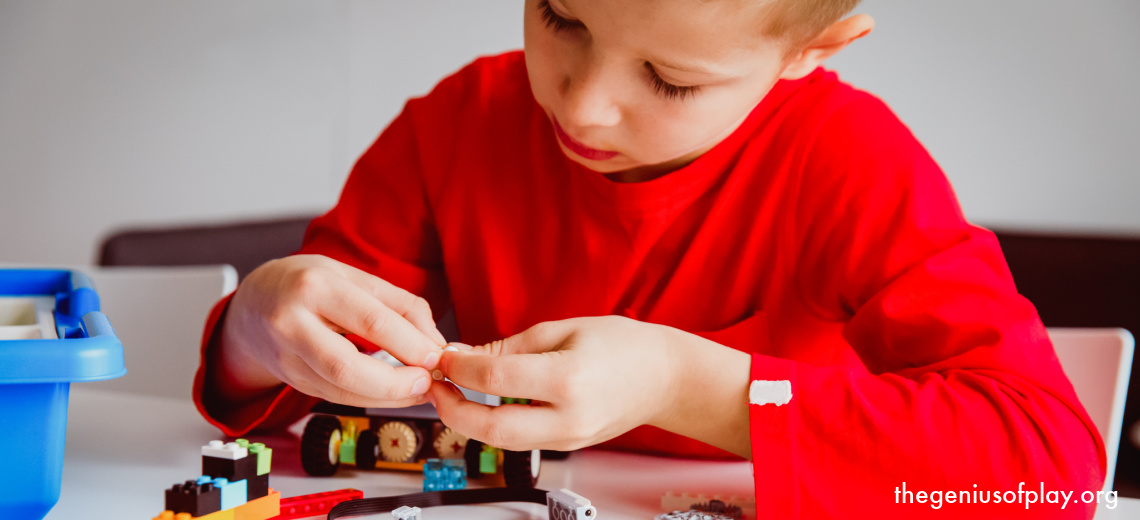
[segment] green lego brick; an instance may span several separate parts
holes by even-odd
[[[269,473],[271,469],[272,448],[268,448],[262,443],[252,443],[245,439],[236,439],[235,443],[244,448],[247,448],[251,456],[256,455],[257,459],[257,475],[263,475]],[[354,459],[354,445],[351,457]],[[344,456],[342,453],[342,463]]]
[[[248,448],[251,456],[257,456],[257,475],[269,474],[271,466],[272,449],[267,447],[262,443],[251,443]]]
[[[494,474],[497,470],[497,454],[494,447],[484,445],[479,457],[480,465],[480,472],[486,474]]]
[[[340,463],[355,464],[355,451],[356,447],[355,440],[346,439],[341,442],[340,449]]]

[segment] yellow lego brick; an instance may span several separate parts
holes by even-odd
[[[180,513],[176,514],[168,510],[153,518],[153,520],[236,520],[233,508],[213,513],[199,517],[191,517],[189,513]]]
[[[235,513],[235,520],[266,520],[280,515],[280,493],[270,488],[269,494],[265,496],[246,503],[233,509]]]

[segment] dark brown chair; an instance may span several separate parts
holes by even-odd
[[[1140,334],[1140,237],[1104,237],[998,231],[997,235],[1019,291],[1035,305],[1045,325],[1051,327],[1121,327]],[[1130,441],[1129,428],[1140,419],[1140,355],[1134,359],[1125,410],[1114,487],[1123,496],[1140,497],[1140,449]]]
[[[215,264],[229,264],[235,267],[240,279],[265,262],[294,253],[301,247],[303,236],[308,224],[316,216],[305,216],[270,220],[208,225],[123,230],[108,237],[102,242],[98,264],[104,266],[169,266]]]

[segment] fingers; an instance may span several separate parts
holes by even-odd
[[[446,344],[446,340],[439,331],[433,318],[430,306],[426,300],[371,274],[351,266],[344,264],[343,272],[347,278],[400,315],[424,334],[440,345]]]
[[[471,351],[445,352],[439,366],[440,371],[452,381],[462,387],[493,395],[549,401],[565,395],[566,379],[562,376],[567,370],[565,356],[558,352],[548,352],[537,354],[514,354],[494,355]]]
[[[302,361],[298,361],[296,366],[290,368],[286,378],[288,384],[300,392],[336,403],[367,408],[398,408],[416,405],[427,401],[427,394],[392,400],[356,393],[331,383]]]
[[[557,350],[570,339],[574,332],[573,320],[561,320],[563,321],[544,322],[536,324],[516,335],[480,346],[474,347],[474,352],[497,355],[533,353],[539,353]]]
[[[345,279],[331,277],[328,281],[328,296],[316,302],[316,311],[325,319],[383,348],[405,364],[433,368],[438,362],[442,345],[425,334],[400,314],[361,288]]]
[[[303,362],[289,368],[294,369],[292,377],[306,377],[307,382],[323,393],[336,395],[340,402],[350,396],[361,396],[374,400],[391,402],[402,401],[419,396],[426,392],[431,380],[428,371],[419,367],[409,366],[395,368],[366,354],[358,352],[352,343],[338,334],[319,326],[303,327],[308,336],[301,338],[303,343],[312,347],[296,350],[297,356]],[[309,376],[305,369],[311,370],[316,377]],[[334,386],[336,390],[326,387],[324,383]]]
[[[560,417],[550,407],[512,404],[491,407],[466,400],[458,389],[447,383],[433,384],[429,393],[442,422],[461,434],[499,448],[518,451],[532,449],[567,449],[566,445],[559,440],[565,438],[565,429],[559,423]]]

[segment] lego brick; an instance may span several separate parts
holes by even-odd
[[[234,460],[248,456],[248,449],[235,442],[225,443],[219,440],[213,440],[201,448],[201,455]]]
[[[421,520],[421,508],[418,507],[402,506],[390,512],[391,514],[396,520]]]
[[[257,461],[256,470],[256,475],[266,475],[270,472],[271,464],[271,459],[273,450],[260,443],[251,443],[248,448],[251,456],[256,456]]]
[[[427,460],[423,468],[423,492],[465,489],[467,485],[467,473],[465,461],[461,459],[439,459],[433,458]]]
[[[280,504],[281,498],[279,492],[270,489],[268,494],[264,496],[248,502],[234,509],[235,516],[235,520],[265,520],[276,517],[280,514]]]
[[[192,517],[187,513],[177,513],[167,510],[157,516],[152,520],[236,520],[235,515],[233,510],[227,510],[219,511],[200,517]]]
[[[363,499],[363,493],[359,490],[349,488],[334,491],[284,498],[280,500],[280,515],[272,520],[288,520],[316,516],[325,516],[332,507],[344,501]]]
[[[589,500],[565,488],[560,490],[547,492],[547,504],[550,519],[569,520],[593,520],[597,518],[597,511]]]
[[[195,517],[209,514],[221,510],[221,500],[222,492],[212,483],[210,478],[203,476],[196,480],[189,480],[182,484],[175,484],[172,488],[165,491],[165,509],[176,513],[186,513]]]
[[[744,518],[755,518],[756,512],[756,504],[754,497],[695,494],[666,492],[661,499],[661,510],[666,511],[688,511],[696,506],[709,503],[713,501],[720,501],[726,504],[740,508]]]
[[[232,509],[226,509],[201,517],[196,517],[190,519],[192,520],[235,520],[235,511]]]
[[[231,482],[223,478],[218,478],[213,480],[213,485],[221,490],[221,506],[222,510],[231,509],[245,503],[247,495],[247,481],[243,480]]]
[[[270,493],[269,480],[269,474],[263,475],[256,475],[246,480],[247,484],[247,501],[252,501],[266,496]]]
[[[247,479],[258,475],[257,467],[258,463],[257,457],[249,456],[234,459],[202,455],[202,474],[209,476],[213,479],[220,478],[224,478],[231,482]]]
[[[498,467],[498,454],[495,448],[488,445],[484,445],[479,456],[480,473],[487,474],[496,474]]]

